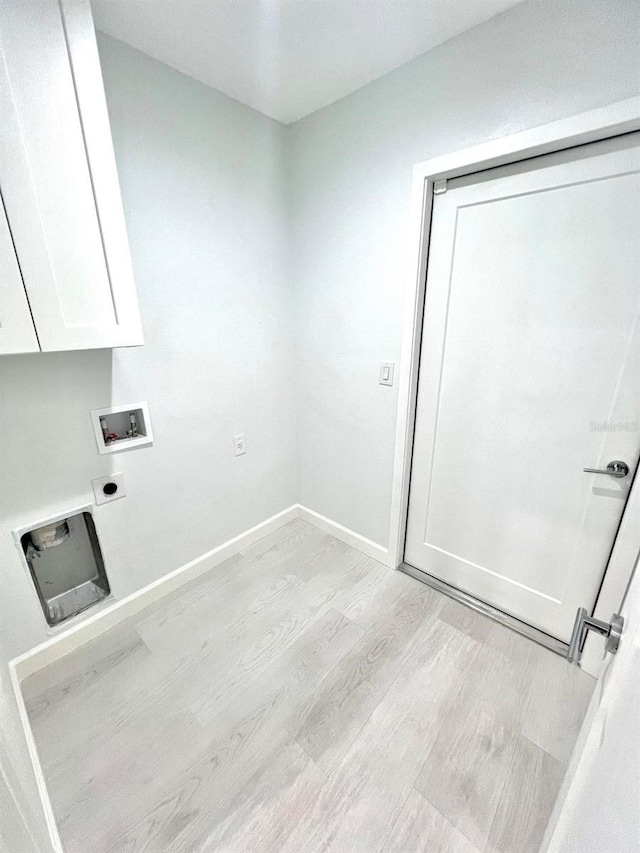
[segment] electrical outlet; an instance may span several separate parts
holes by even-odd
[[[233,437],[234,450],[235,456],[245,455],[247,451],[246,446],[246,439],[245,434],[239,434]]]
[[[126,488],[123,474],[120,472],[92,480],[92,484],[94,493],[95,503],[97,505],[112,501],[126,496]]]

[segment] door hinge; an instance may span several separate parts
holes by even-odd
[[[613,614],[609,623],[604,622],[589,615],[585,608],[578,608],[568,651],[567,658],[569,663],[579,664],[581,659],[583,647],[588,631],[593,630],[606,638],[606,651],[613,654],[617,652],[624,624],[624,618],[618,614]]]
[[[434,195],[445,193],[447,190],[447,179],[439,179],[434,181],[433,190]]]

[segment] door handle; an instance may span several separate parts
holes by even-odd
[[[578,608],[576,615],[574,626],[567,655],[568,662],[574,664],[580,664],[584,642],[588,631],[594,631],[606,638],[606,651],[612,654],[617,652],[624,625],[624,618],[619,614],[613,614],[610,623],[606,623],[589,615],[588,611],[584,608]]]
[[[607,475],[617,478],[625,478],[629,473],[629,468],[627,464],[620,460],[614,460],[609,462],[605,469],[587,468],[583,468],[583,472]]]

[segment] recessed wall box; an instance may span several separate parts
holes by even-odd
[[[72,515],[40,523],[15,533],[23,553],[48,626],[54,627],[109,597],[110,587],[93,518],[90,511],[75,511]]]
[[[92,423],[99,453],[103,454],[121,451],[152,444],[153,437],[148,406],[146,402],[139,402],[126,405],[93,410],[91,412]]]

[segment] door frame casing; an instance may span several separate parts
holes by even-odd
[[[389,535],[389,563],[397,569],[403,561],[407,518],[420,353],[434,183],[490,169],[640,130],[640,97],[634,97],[443,156],[418,163],[414,166],[409,227],[410,254],[405,297],[400,363],[398,374],[398,412],[395,443]],[[608,621],[612,613],[620,607],[640,546],[640,476],[635,477],[593,614]],[[590,636],[585,649],[581,666],[589,672],[596,673],[602,656],[602,643]]]

